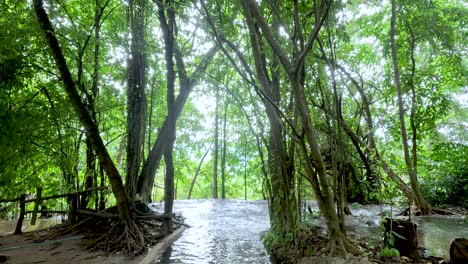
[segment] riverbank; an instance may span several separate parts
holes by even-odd
[[[0,237],[0,256],[5,256],[7,260],[2,263],[11,264],[26,264],[37,263],[60,264],[64,263],[71,264],[78,264],[83,263],[96,264],[100,263],[105,264],[145,264],[154,263],[155,261],[170,244],[179,238],[185,229],[185,227],[178,227],[174,232],[160,240],[157,244],[150,248],[147,254],[139,256],[126,256],[122,254],[114,254],[108,255],[103,251],[89,251],[82,249],[81,244],[82,236],[65,236],[59,237],[53,240],[40,243],[35,243],[34,238],[40,231],[44,236],[44,230],[27,233],[20,235],[8,235]]]

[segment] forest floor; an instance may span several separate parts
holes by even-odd
[[[157,244],[150,248],[148,254],[137,256],[129,256],[119,253],[107,255],[104,251],[90,251],[82,248],[82,236],[78,235],[68,235],[59,237],[49,241],[45,241],[41,243],[33,242],[39,236],[47,236],[50,231],[40,230],[19,235],[10,235],[0,236],[0,262],[8,264],[30,264],[39,263],[60,264],[64,263],[71,264],[87,263],[92,264],[102,263],[103,264],[125,264],[123,263],[133,264],[154,263],[155,259],[163,252],[166,247],[180,236],[183,231],[183,227],[180,227],[168,236],[160,240]]]

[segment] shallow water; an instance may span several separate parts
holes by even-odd
[[[457,216],[451,216],[436,215],[432,216],[425,216],[414,218],[418,226],[418,241],[420,245],[425,247],[426,249],[425,255],[440,256],[449,259],[449,250],[451,242],[456,238],[468,238],[468,221],[466,221],[465,217]]]
[[[267,205],[266,201],[222,200],[191,200],[187,201],[175,201],[174,208],[174,213],[181,213],[186,219],[186,223],[192,226],[185,230],[181,238],[174,243],[157,262],[161,264],[172,263],[198,264],[205,263],[270,263],[269,256],[265,250],[260,239],[260,233],[266,231],[269,227],[269,219]]]

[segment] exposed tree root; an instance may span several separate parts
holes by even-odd
[[[164,236],[162,219],[167,219],[167,216],[153,217],[146,217],[142,219],[137,218],[125,220],[120,218],[112,209],[104,212],[98,212],[88,211],[82,214],[84,218],[74,225],[68,225],[61,228],[50,231],[45,235],[43,234],[39,237],[33,239],[38,242],[55,239],[64,236],[80,234],[84,235],[81,245],[86,249],[94,251],[99,250],[105,251],[108,254],[119,252],[128,255],[138,255],[146,253],[147,249],[158,242]]]
[[[351,255],[361,255],[363,252],[341,232],[333,234],[317,226],[309,226],[306,228],[304,227],[299,230],[298,237],[299,244],[285,243],[273,245],[272,250],[273,255],[279,263],[300,263],[300,260],[304,257],[329,257],[340,256],[347,257]]]
[[[328,238],[329,239],[327,251],[329,252],[329,256],[331,257],[336,256],[341,256],[345,257],[349,254],[357,255],[362,254],[362,253],[357,246],[350,242],[350,241],[347,237],[346,238],[342,232],[334,233],[335,232],[330,232]]]

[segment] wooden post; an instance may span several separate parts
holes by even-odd
[[[76,224],[77,218],[78,200],[79,195],[75,195],[77,194],[71,196],[71,207],[69,217],[70,224],[72,225]]]
[[[15,230],[14,234],[22,234],[21,228],[22,230],[22,224],[24,219],[25,213],[25,200],[26,196],[25,194],[21,194],[20,199],[20,212],[19,216]]]
[[[38,187],[35,201],[34,208],[31,221],[31,225],[35,225],[36,220],[37,216],[38,209],[41,202],[42,191],[42,187]]]

